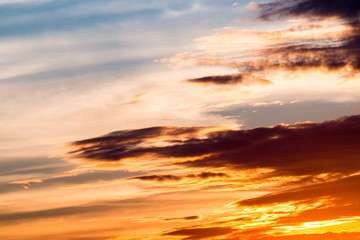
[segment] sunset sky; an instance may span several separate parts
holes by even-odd
[[[0,239],[13,240],[254,240],[355,240],[360,238],[360,0],[355,0],[190,0],[0,0]]]

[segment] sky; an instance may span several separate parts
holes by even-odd
[[[356,0],[188,0],[184,1],[166,0],[0,0],[0,239],[15,240],[210,240],[214,239],[271,240],[337,240],[360,239],[360,140],[360,2]]]

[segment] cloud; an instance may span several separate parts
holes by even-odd
[[[120,143],[124,144],[129,143],[135,143],[149,139],[155,139],[159,136],[174,136],[189,135],[194,134],[199,132],[205,128],[199,127],[165,127],[160,126],[156,127],[152,127],[140,129],[128,130],[119,131],[113,132],[102,137],[95,138],[77,141],[72,143],[74,145],[95,144],[98,143],[100,144],[105,142],[109,143],[113,142],[114,143]]]
[[[237,69],[239,73],[234,75],[216,76],[208,76],[187,80],[188,82],[206,84],[244,84],[243,76],[254,76],[261,75],[263,80],[272,77],[274,71],[294,72],[298,71],[319,70],[323,72],[330,72],[339,74],[344,79],[351,78],[360,73],[360,25],[359,16],[360,10],[359,3],[355,0],[342,1],[338,0],[295,0],[289,1],[281,0],[276,2],[264,3],[251,2],[247,7],[259,11],[258,18],[264,20],[288,19],[289,28],[275,31],[261,31],[233,28],[226,28],[211,35],[196,39],[200,51],[191,55],[187,54],[185,59],[180,59],[170,62],[171,57],[162,61],[180,66],[184,64],[218,66],[224,66]]]
[[[340,118],[335,120],[318,123],[299,123],[291,125],[278,125],[271,127],[256,128],[247,130],[220,130],[211,132],[204,135],[196,135],[202,128],[160,127],[115,132],[102,137],[83,140],[72,143],[72,146],[76,148],[72,153],[74,157],[78,157],[94,161],[120,161],[131,158],[141,161],[143,159],[174,159],[173,165],[195,168],[202,167],[212,168],[247,169],[265,168],[273,170],[265,177],[284,176],[318,175],[322,174],[345,175],[360,171],[358,158],[360,146],[360,115],[353,115]],[[163,137],[160,144],[150,142]],[[184,138],[179,138],[182,134]]]
[[[160,181],[158,182],[167,181],[179,181],[185,179],[197,179],[202,180],[200,179],[217,178],[222,178],[229,177],[229,175],[224,173],[218,172],[203,172],[199,174],[190,174],[182,176],[170,175],[150,175],[140,176],[132,178],[130,179],[135,179],[145,181]]]
[[[238,84],[243,85],[263,85],[272,84],[272,82],[268,80],[249,74],[234,74],[232,75],[221,75],[209,76],[198,78],[197,78],[186,80],[186,82],[199,84],[210,85],[234,85]]]
[[[269,3],[259,5],[260,11],[260,18],[268,20],[284,17],[313,17],[323,19],[334,17],[344,20],[352,28],[351,31],[340,40],[336,46],[329,45],[324,47],[320,47],[297,44],[298,45],[288,46],[282,49],[277,49],[277,51],[287,52],[294,51],[298,53],[317,53],[322,55],[322,57],[309,57],[305,55],[300,59],[299,66],[312,66],[323,65],[330,69],[335,69],[350,65],[354,70],[359,70],[360,48],[359,22],[360,8],[360,3],[355,0],[348,0],[344,1],[336,0],[306,0],[282,1],[280,1]],[[288,64],[296,66],[296,62],[288,62]]]
[[[356,0],[348,0],[344,1],[338,0],[293,0],[291,1],[282,0],[263,4],[259,4],[259,8],[261,9],[261,18],[268,19],[274,17],[299,16],[311,16],[328,18],[329,17],[338,17],[344,19],[348,19],[355,20],[359,17],[360,9],[360,3]]]
[[[184,221],[182,222],[191,221],[196,221],[201,219],[201,216],[195,215],[194,216],[190,216],[178,218],[167,218],[162,221]]]
[[[231,233],[234,229],[227,227],[210,227],[206,228],[185,228],[166,233],[165,235],[172,236],[186,236],[186,237],[182,239],[186,240],[193,240],[206,238],[218,236],[227,234]]]
[[[283,105],[284,103],[284,102],[277,100],[276,101],[268,102],[259,102],[251,104],[251,106],[258,107],[258,106],[262,106],[277,105]]]
[[[255,10],[259,8],[260,5],[258,5],[260,4],[253,1],[249,3],[246,8],[251,10]]]
[[[82,158],[98,160],[113,161],[118,161],[127,158],[132,158],[148,154],[156,154],[157,149],[166,149],[166,146],[156,146],[154,143],[163,141],[174,144],[183,142],[180,140],[174,140],[183,138],[184,139],[198,136],[209,128],[201,127],[151,127],[149,128],[130,130],[116,131],[101,137],[82,140],[71,143],[71,145],[77,148],[77,149],[69,153],[73,154],[73,156]],[[142,145],[146,143],[148,147]]]
[[[130,182],[137,190],[128,194],[122,187],[101,189],[92,184],[87,185],[93,191],[60,191],[54,189],[56,197],[44,191],[44,200],[34,193],[38,197],[29,202],[31,206],[23,207],[23,199],[30,194],[19,194],[17,198],[9,202],[10,206],[17,206],[0,215],[0,220],[4,223],[18,221],[34,230],[33,220],[47,222],[48,218],[53,218],[49,225],[56,223],[66,224],[76,235],[78,220],[93,220],[98,217],[98,221],[108,227],[118,226],[117,234],[139,232],[140,227],[132,225],[128,219],[117,221],[120,217],[143,217],[147,215],[157,215],[159,211],[179,211],[176,215],[172,212],[166,223],[154,223],[150,229],[150,224],[142,229],[151,234],[164,226],[170,226],[172,221],[180,221],[179,228],[164,232],[165,237],[177,237],[187,239],[218,238],[229,239],[229,235],[242,232],[249,240],[254,231],[264,232],[273,226],[287,227],[296,226],[310,220],[341,219],[358,215],[358,201],[353,190],[358,188],[359,182],[354,174],[359,171],[359,135],[360,116],[350,116],[335,120],[319,123],[302,123],[244,130],[236,130],[212,129],[200,127],[153,127],[118,131],[103,136],[73,142],[71,156],[93,163],[122,163],[118,165],[125,169],[130,162],[137,166],[144,163],[150,171],[146,173],[126,174],[122,171],[96,172],[68,177],[58,177],[35,182],[18,181],[13,186],[19,188],[18,184],[26,184],[33,188],[52,185],[63,186],[67,184],[97,182],[130,177],[141,181],[170,182],[166,187],[154,187],[154,183]],[[270,40],[254,54],[248,54],[246,47],[240,48],[241,54],[238,58],[230,58],[232,53],[226,52],[228,59],[233,59],[233,66],[242,73],[231,75],[218,75],[207,72],[208,77],[188,79],[188,83],[211,85],[261,85],[270,83],[265,74],[275,70],[286,70],[323,69],[327,71],[356,70],[360,64],[356,50],[359,42],[355,30],[330,39],[328,35],[321,37],[308,39],[310,35],[303,37],[289,37],[285,34],[296,32],[290,30],[285,33],[273,32],[251,33],[261,38]],[[126,20],[123,25],[138,31],[145,28],[138,28],[141,24],[129,24],[128,19],[148,20],[153,17],[157,19],[165,12],[162,8],[157,10],[152,6],[146,11],[128,11],[129,16],[119,13],[123,8],[116,7],[113,13],[99,11],[99,21],[89,19],[97,16],[86,13],[83,17],[72,13],[71,19],[60,24],[60,30],[71,30],[73,25],[65,26],[76,17],[75,28],[113,21]],[[234,216],[233,220],[226,219],[231,209],[218,207],[230,202],[237,201],[239,209],[235,209],[232,213],[245,215],[249,212],[238,210],[242,207],[253,207],[269,205],[274,208],[279,203],[302,210],[288,213],[262,213],[259,209],[257,215],[241,216]],[[115,37],[110,39],[97,31],[96,36],[104,37],[105,42],[101,41],[78,47],[100,49],[102,44],[106,45],[105,52],[116,58],[118,51],[111,51],[116,44],[119,50],[137,45],[125,45],[132,40],[117,42]],[[251,182],[262,183],[278,179],[280,192],[244,200],[247,197],[260,194],[249,193],[246,189],[253,187]],[[91,202],[97,199],[109,197],[118,198],[124,194],[128,197],[167,191],[163,196],[150,202],[133,199],[121,202]],[[151,124],[138,108],[135,112],[130,104],[131,111],[141,120],[135,122],[121,109],[115,109],[124,115],[118,124],[124,128],[129,128],[144,123]],[[139,38],[142,45],[162,56],[161,50],[151,47],[166,44],[152,44],[162,37],[160,32],[154,38]],[[217,205],[211,197],[194,197],[196,190],[184,187],[188,182],[199,182],[195,188],[214,195],[205,195],[224,199]],[[207,217],[200,222],[214,221],[221,214],[223,223],[198,225],[189,227],[189,221],[199,220],[201,215]],[[233,184],[231,194],[218,186],[209,186],[200,183],[214,181],[213,177],[224,185]],[[38,30],[29,30],[26,34],[41,33],[54,28],[50,25],[57,25],[53,21],[42,21],[50,26],[40,26]],[[148,113],[158,118],[170,117],[177,118],[181,115],[189,115],[188,111],[179,111],[176,106],[169,103],[179,115],[163,115]],[[180,61],[204,56],[202,54],[189,53],[177,56]],[[246,175],[242,178],[232,178],[235,171],[241,174],[247,170],[262,173]],[[104,123],[90,128],[82,126],[85,131],[104,129]],[[58,75],[59,71],[50,69],[42,76],[43,80],[49,75]],[[182,96],[179,101],[183,104],[191,102],[193,107],[197,102]],[[265,106],[273,100],[257,99],[258,107]],[[145,95],[136,95],[127,102],[136,103]],[[191,25],[193,17],[187,16],[185,21],[184,28]],[[114,115],[115,111],[110,111],[109,118],[116,122],[119,118]],[[180,77],[186,79],[194,76],[176,74],[169,77]],[[183,186],[176,185],[169,187],[173,182],[185,180]],[[143,49],[136,48],[141,53],[133,58],[138,59],[144,56]],[[52,108],[44,114],[51,116],[57,110]],[[206,11],[193,14],[199,16],[207,12],[210,8],[201,6]],[[10,29],[20,30],[24,28],[26,24],[22,24]],[[111,69],[116,68],[121,63],[115,59]],[[167,23],[169,17],[158,20],[170,25],[176,21]],[[163,105],[151,104],[151,108],[161,109]],[[84,228],[93,228],[88,222],[82,222]],[[154,171],[153,164],[166,171]],[[72,53],[85,59],[92,59],[85,55]],[[206,57],[194,62],[205,64]],[[107,90],[105,95],[99,92],[100,98],[110,95]],[[91,102],[86,101],[85,105],[96,108]],[[66,231],[61,225],[57,231],[60,233]],[[141,89],[133,89],[135,93],[146,92]],[[215,58],[214,64],[221,63],[214,55],[209,54]],[[309,26],[310,31],[323,29]],[[188,11],[176,9],[178,13],[184,14]],[[52,133],[57,139],[64,139],[56,133]],[[148,77],[156,79],[161,76],[156,74]],[[104,74],[104,78],[113,79],[109,74]],[[182,28],[170,28],[183,33]],[[183,39],[188,39],[189,34],[182,34]],[[122,24],[116,25],[112,24],[109,28],[116,26],[123,28]],[[276,191],[269,187],[260,190]],[[91,56],[100,56],[96,50]],[[83,205],[75,201],[90,202]],[[263,228],[259,223],[270,224]],[[149,22],[152,27],[159,22]],[[253,4],[256,8],[261,9],[261,5]],[[29,76],[24,75],[21,79],[26,80]],[[355,29],[355,24],[346,24]],[[75,122],[68,118],[64,118],[68,122]],[[224,18],[212,17],[217,21]],[[166,90],[169,96],[174,92]],[[302,204],[309,204],[305,210]],[[21,16],[26,16],[26,8]],[[40,116],[34,112],[29,111],[35,116]],[[61,195],[67,196],[66,202]],[[232,99],[223,99],[228,103]],[[91,132],[87,132],[86,136],[91,136]],[[77,199],[78,195],[82,195],[82,199]],[[202,32],[209,32],[203,27]],[[88,39],[86,34],[81,39]],[[113,129],[108,124],[106,129]],[[31,19],[37,17],[32,13]],[[109,102],[104,100],[102,106]],[[225,49],[218,47],[219,52]],[[224,15],[224,11],[216,11]],[[57,19],[65,19],[62,15]],[[139,15],[147,15],[138,19]],[[66,221],[71,217],[74,221]],[[87,7],[86,3],[80,10]],[[173,94],[179,94],[178,89]],[[133,77],[125,73],[124,76]],[[80,102],[68,100],[72,103]],[[247,53],[248,57],[242,58]],[[144,69],[144,74],[149,72]],[[125,88],[130,88],[120,83]],[[50,201],[45,201],[48,196]],[[206,119],[208,125],[210,120]]]
[[[159,182],[166,181],[178,181],[184,178],[181,178],[183,177],[172,175],[149,175],[145,176],[141,176],[132,178],[135,179],[145,181],[161,181]]]
[[[351,116],[336,120],[319,123],[302,123],[286,126],[279,125],[271,128],[257,128],[250,130],[236,131],[223,133],[223,135],[213,136],[206,141],[217,143],[217,150],[213,151],[211,156],[196,160],[182,163],[187,166],[230,166],[234,168],[253,168],[260,167],[274,169],[275,171],[271,174],[287,175],[299,175],[329,173],[339,173],[344,174],[359,171],[357,165],[359,160],[356,156],[359,152],[358,138],[356,133],[360,132],[359,124],[360,120],[360,116]],[[227,141],[230,145],[225,145]]]

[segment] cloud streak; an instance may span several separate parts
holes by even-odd
[[[167,218],[162,221],[185,221],[183,222],[192,221],[196,221],[201,219],[201,216],[200,216],[194,215],[196,216],[190,216],[178,218]]]
[[[191,179],[200,180],[212,178],[225,178],[229,177],[229,175],[225,173],[215,172],[203,172],[199,174],[189,174],[184,176],[168,175],[151,175],[139,176],[129,179],[135,179],[143,181],[157,181],[161,182],[166,181],[178,181],[186,179]]]
[[[214,237],[230,233],[232,232],[232,228],[216,227],[210,227],[206,228],[186,228],[173,231],[166,234],[166,235],[171,236],[187,236],[182,239],[184,240],[193,240]]]
[[[236,84],[243,85],[265,85],[272,84],[272,82],[268,80],[249,74],[235,74],[231,75],[221,75],[209,76],[198,78],[197,78],[186,80],[186,82],[191,83],[197,84],[212,85],[238,85]]]

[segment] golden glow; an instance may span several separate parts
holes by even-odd
[[[338,232],[343,232],[347,230],[354,231],[358,231],[360,222],[360,217],[353,217],[351,218],[343,218],[324,221],[308,222],[303,223],[299,225],[291,226],[282,226],[274,227],[274,229],[278,229],[281,234],[293,235],[294,234],[308,234],[315,233]]]

